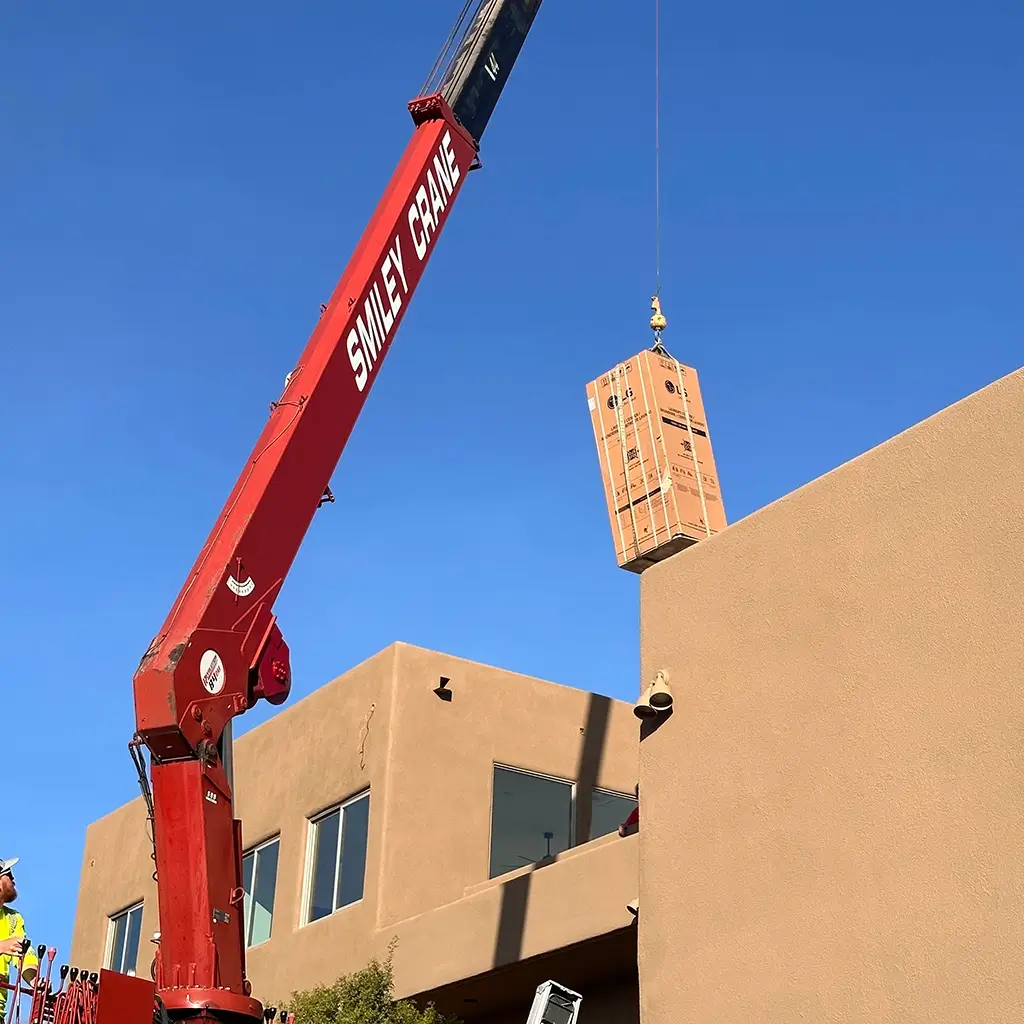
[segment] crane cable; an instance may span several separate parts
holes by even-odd
[[[655,292],[651,300],[651,308],[654,312],[649,322],[655,337],[654,351],[664,352],[660,336],[667,323],[661,309],[660,297],[661,289],[661,232],[660,209],[660,0],[654,0],[655,14],[654,39],[655,58],[654,63],[655,95],[654,99],[655,163]]]
[[[660,0],[655,0],[655,37],[654,41],[655,55],[655,122],[654,126],[655,132],[655,295],[660,297],[661,280],[660,193]]]
[[[420,95],[424,96],[441,84],[435,78],[449,54],[450,49],[464,22],[474,0],[465,0],[463,7],[427,77],[420,89]]]

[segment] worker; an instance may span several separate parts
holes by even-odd
[[[637,806],[631,812],[625,821],[618,826],[618,836],[624,837],[632,833],[630,831],[634,824],[639,829],[639,808],[638,804],[639,798],[639,784],[637,783],[634,791],[637,802]]]
[[[19,964],[23,950],[27,946],[21,978],[26,983],[31,984],[37,974],[38,958],[28,943],[24,920],[21,914],[10,906],[18,897],[13,870],[19,858],[0,859],[0,981],[12,984],[17,981]],[[4,1019],[8,993],[6,989],[0,988],[0,1020]]]

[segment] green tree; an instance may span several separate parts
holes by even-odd
[[[375,958],[364,968],[350,975],[343,975],[332,984],[294,993],[282,1008],[295,1014],[295,1024],[463,1024],[458,1018],[441,1014],[431,1004],[422,1010],[409,1000],[396,1001],[393,996],[393,942],[383,963]]]

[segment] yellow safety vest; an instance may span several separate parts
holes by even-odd
[[[0,941],[15,937],[26,937],[26,933],[24,919],[20,913],[3,905],[0,909]],[[18,959],[12,955],[0,956],[0,980],[11,983],[16,979],[18,968]],[[38,969],[38,958],[34,950],[30,949],[24,959],[24,969],[31,967]],[[0,989],[0,1020],[6,1007],[8,992],[4,989]]]

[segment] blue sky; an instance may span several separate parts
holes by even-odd
[[[5,3],[0,14],[0,357],[5,382],[0,549],[8,799],[0,856],[21,855],[22,904],[35,940],[69,946],[85,825],[138,793],[125,746],[133,731],[131,673],[177,592],[411,132],[404,103],[415,94],[461,3],[144,3],[103,0],[100,4]],[[663,15],[663,292],[670,350],[700,371],[728,516],[737,520],[1023,364],[1024,156],[1020,117],[1024,9],[1017,0],[865,0],[858,4],[666,3]],[[397,639],[629,699],[638,689],[638,579],[616,568],[584,393],[585,382],[647,345],[653,262],[652,2],[547,0],[484,140],[483,168],[466,186],[332,482],[339,502],[318,515],[276,609],[293,653],[297,698]]]

